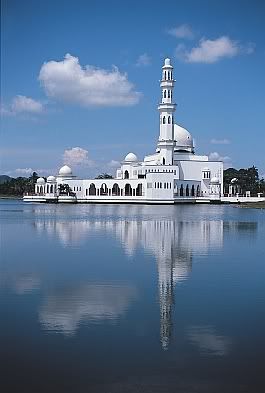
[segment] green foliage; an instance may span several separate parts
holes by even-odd
[[[94,179],[113,179],[113,176],[109,174],[105,173],[101,174],[100,174]]]
[[[233,168],[229,168],[224,171],[224,192],[228,194],[228,189],[232,179],[234,178],[238,179],[238,184],[240,185],[243,195],[246,191],[250,191],[252,195],[261,192],[265,193],[265,184],[264,179],[259,179],[258,170],[255,166],[245,169],[240,169],[238,170]]]
[[[38,173],[34,172],[33,173],[29,178],[21,177],[15,178],[11,178],[7,179],[4,183],[0,184],[0,195],[10,195],[21,196],[26,192],[30,193],[34,193],[34,184],[35,184],[38,177]]]

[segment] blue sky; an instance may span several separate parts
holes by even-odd
[[[174,97],[178,105],[175,117],[176,122],[189,130],[196,141],[196,153],[211,154],[212,158],[224,157],[227,166],[240,167],[257,166],[261,174],[265,174],[265,156],[264,152],[265,136],[265,3],[261,1],[170,1],[165,2],[151,1],[66,1],[2,0],[2,55],[1,104],[2,112],[1,129],[1,172],[16,176],[30,174],[31,168],[44,175],[55,171],[65,162],[71,164],[77,174],[92,176],[103,171],[112,172],[119,161],[131,150],[140,158],[154,151],[159,131],[159,120],[157,108],[160,97],[159,78],[164,57],[170,56],[174,66],[175,88]]]

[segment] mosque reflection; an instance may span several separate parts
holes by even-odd
[[[189,277],[192,269],[192,262],[194,255],[205,255],[212,250],[222,249],[223,245],[224,231],[236,231],[238,225],[238,231],[256,231],[258,223],[231,223],[220,220],[195,220],[183,221],[175,217],[160,217],[127,216],[116,218],[117,219],[99,217],[83,220],[36,220],[34,224],[36,229],[40,234],[47,233],[52,236],[57,236],[63,246],[69,247],[82,245],[89,236],[98,232],[114,236],[119,240],[128,256],[132,256],[139,247],[143,248],[145,252],[154,255],[157,263],[157,271],[160,314],[160,337],[162,348],[166,350],[169,346],[172,328],[172,316],[174,304],[174,288]],[[137,289],[132,286],[109,286],[105,284],[90,284],[77,288],[72,288],[71,293],[50,294],[45,301],[40,310],[40,320],[45,329],[52,330],[54,329],[63,333],[74,333],[82,320],[93,320],[114,319],[126,312],[130,304],[137,296]]]

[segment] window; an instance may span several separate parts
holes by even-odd
[[[189,196],[189,186],[187,183],[186,190],[186,196]]]
[[[164,166],[165,164],[165,158],[163,158],[162,163]]]
[[[166,89],[164,92],[164,98],[166,98]]]
[[[164,187],[166,190],[166,183],[164,183]]]
[[[163,120],[163,124],[166,124],[166,117],[164,115]]]
[[[168,116],[168,124],[171,124],[171,118],[172,117]]]
[[[96,195],[96,188],[94,183],[92,183],[89,188],[89,195]]]

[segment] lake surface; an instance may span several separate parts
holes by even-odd
[[[0,391],[4,393],[86,393],[178,392],[192,393],[265,392],[265,211],[220,205],[146,206],[138,205],[59,205],[25,204],[21,201],[1,200],[0,205],[1,241],[0,282]]]

